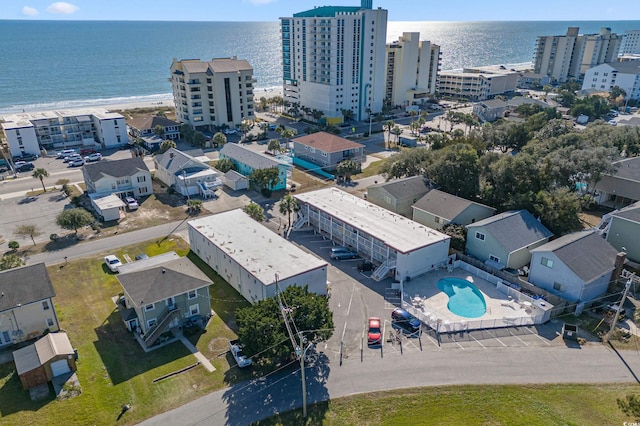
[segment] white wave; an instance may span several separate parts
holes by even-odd
[[[31,112],[91,107],[130,104],[135,104],[139,103],[143,104],[157,102],[173,101],[172,93],[165,93],[163,94],[107,98],[88,99],[80,100],[67,100],[52,102],[17,105],[12,105],[8,107],[4,107],[0,108],[0,114],[9,114],[23,112]]]

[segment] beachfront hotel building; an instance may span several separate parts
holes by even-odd
[[[94,108],[81,110],[63,110],[27,113],[21,113],[2,116],[2,125],[12,157],[28,154],[34,154],[41,155],[43,150],[62,149],[78,147],[105,149],[121,146],[129,142],[127,127],[125,119],[121,114],[109,112],[103,109]]]
[[[629,55],[640,55],[640,30],[626,30],[623,38],[620,56]]]
[[[544,36],[538,36],[534,57],[534,72],[549,75],[553,81],[560,83],[566,82],[570,79],[576,79],[581,80],[588,69],[601,64],[615,61],[619,53],[622,40],[622,36],[611,32],[611,28],[602,28],[599,34],[580,35],[578,27],[569,27],[566,35]]]
[[[255,80],[253,76],[253,69],[247,60],[238,60],[236,56],[231,58],[215,58],[210,61],[202,61],[198,59],[173,60],[170,70],[176,116],[180,122],[189,124],[196,129],[213,131],[216,127],[225,126],[232,128],[238,126],[245,120],[254,120],[254,96],[253,92]]]
[[[470,100],[471,101],[481,101],[493,98],[498,95],[508,95],[514,93],[518,85],[520,74],[517,70],[504,67],[482,67],[478,68],[470,68],[459,71],[444,71],[439,73],[438,86],[438,91],[441,96],[451,97]]]
[[[385,92],[385,54],[387,19],[387,9],[373,9],[371,0],[362,0],[360,7],[335,6],[324,6],[297,13],[290,17],[280,18],[281,28],[283,63],[283,100],[305,107],[321,111],[329,124],[342,122],[342,110],[352,110],[354,119],[361,120],[368,117],[368,111],[381,112]]]
[[[403,106],[421,104],[427,101],[429,97],[435,94],[438,88],[437,83],[441,60],[440,46],[433,44],[428,41],[420,41],[420,32],[405,32],[398,40],[386,45],[386,86],[385,97],[394,105]]]

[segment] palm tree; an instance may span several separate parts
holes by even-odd
[[[288,228],[291,228],[291,213],[299,211],[299,205],[297,201],[294,197],[287,193],[280,201],[279,210],[281,214],[286,214],[288,218]]]
[[[40,179],[43,188],[43,192],[47,192],[43,181],[44,177],[48,177],[49,173],[45,169],[41,168],[36,168],[38,169],[35,169],[32,175],[33,178],[37,178]]]
[[[393,128],[395,124],[392,120],[387,120],[383,125],[383,130],[388,132],[388,136],[387,138],[389,149],[391,145],[391,131]]]

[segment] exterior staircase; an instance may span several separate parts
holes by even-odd
[[[389,259],[379,265],[377,269],[372,273],[371,277],[373,280],[378,282],[385,278],[390,271],[396,267],[396,263],[395,259],[393,260]]]
[[[299,230],[303,228],[306,225],[307,221],[307,217],[299,212],[298,211],[298,216],[297,220],[293,223],[291,228],[294,230]]]
[[[181,312],[179,308],[174,308],[165,313],[161,320],[157,322],[155,326],[145,333],[143,340],[146,347],[152,346],[156,341],[169,327],[173,320],[181,317]]]

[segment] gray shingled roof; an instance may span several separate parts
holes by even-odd
[[[255,170],[256,169],[264,169],[281,166],[287,164],[259,152],[253,151],[240,145],[232,143],[226,143],[220,151],[221,154],[248,166]]]
[[[155,158],[156,163],[160,165],[164,168],[171,174],[175,174],[183,169],[206,170],[210,168],[210,167],[193,158],[192,156],[174,148],[172,148],[162,154],[158,154]]]
[[[619,178],[631,180],[636,182],[640,182],[640,157],[633,157],[614,162],[613,164],[618,167],[614,175]]]
[[[640,201],[635,203],[611,213],[611,216],[619,217],[620,218],[635,222],[640,223]]]
[[[477,222],[466,226],[468,228],[474,228],[483,227],[486,232],[492,235],[501,246],[509,252],[512,252],[554,235],[532,215],[526,210],[519,211],[508,211]]]
[[[83,168],[93,183],[106,176],[117,177],[115,178],[122,177],[132,176],[140,171],[150,172],[147,167],[142,158],[138,157],[130,158],[112,161],[106,160],[84,165]]]
[[[439,190],[432,190],[424,196],[413,205],[413,207],[443,218],[448,220],[452,220],[470,206],[475,204],[496,211],[493,208],[462,198],[456,196]]]
[[[185,257],[165,262],[162,266],[154,266],[150,268],[121,275],[117,277],[123,287],[137,306],[141,306],[165,300],[170,297],[186,293],[186,292],[211,285],[211,281],[192,261]]]
[[[592,230],[588,230],[569,234],[531,250],[531,252],[552,252],[583,281],[587,283],[614,269],[615,261],[618,251],[613,247],[604,239]]]
[[[163,127],[180,126],[180,123],[161,116],[150,115],[148,116],[142,116],[138,117],[128,120],[129,126],[135,128],[139,130],[154,129],[158,125]]]
[[[399,179],[374,185],[371,187],[379,187],[383,189],[395,198],[400,199],[409,196],[414,196],[429,190],[435,185],[423,176],[413,176],[410,177]]]
[[[0,272],[0,312],[11,309],[16,308],[19,304],[24,305],[46,299],[55,296],[55,292],[45,266],[43,262],[38,264],[21,267]]]
[[[620,73],[629,74],[640,74],[640,60],[630,60],[632,61],[615,62],[606,64],[610,66]]]

